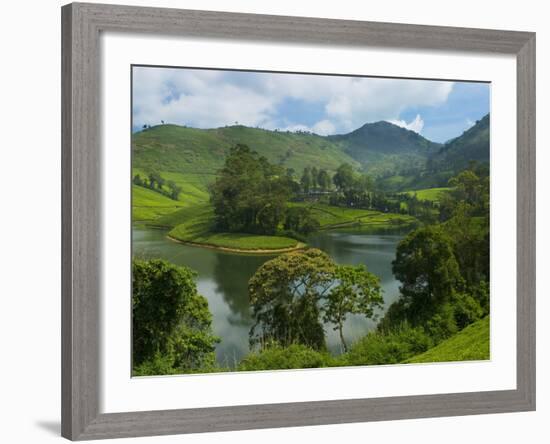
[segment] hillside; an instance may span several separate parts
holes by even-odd
[[[467,130],[460,136],[446,143],[438,152],[433,155],[431,160],[433,167],[439,170],[456,172],[468,167],[469,164],[472,160],[480,163],[488,163],[490,158],[490,117],[488,113],[473,126]]]
[[[350,133],[323,137],[312,133],[300,132],[272,131],[238,125],[211,129],[200,129],[168,124],[155,126],[132,135],[133,173],[145,176],[152,170],[160,172],[168,180],[172,180],[182,187],[186,197],[198,201],[207,200],[207,188],[222,165],[231,147],[238,143],[246,144],[273,163],[295,170],[297,179],[305,167],[315,167],[333,172],[344,162],[351,164],[355,170],[369,173],[374,177],[379,188],[389,192],[438,187],[445,187],[449,178],[468,166],[471,159],[486,164],[489,159],[489,114],[460,136],[442,146],[428,140],[416,133],[387,122],[368,123]],[[160,201],[157,206],[164,206]]]
[[[490,317],[488,316],[483,319],[476,322],[470,325],[455,335],[427,351],[408,360],[407,363],[419,363],[442,362],[456,361],[479,360],[485,360],[490,359]]]
[[[415,132],[385,121],[366,124],[359,128],[347,134],[328,136],[328,139],[339,145],[341,149],[362,164],[363,170],[377,175],[395,173],[400,170],[423,166],[429,155],[437,151],[441,145],[430,141]]]
[[[159,171],[213,175],[223,164],[225,156],[231,147],[238,143],[246,144],[273,163],[301,172],[304,167],[316,167],[334,171],[341,163],[348,162],[358,169],[360,164],[326,138],[314,134],[272,131],[242,126],[235,126],[212,129],[200,129],[171,125],[160,125],[134,134],[132,140],[133,168],[144,170],[155,169]]]
[[[449,141],[435,150],[431,150],[428,156],[424,159],[410,158],[410,167],[400,167],[397,174],[388,174],[384,172],[378,176],[377,184],[380,188],[391,191],[415,190],[438,187],[446,187],[449,179],[470,166],[472,160],[481,165],[488,165],[490,156],[490,116],[489,113],[461,135]]]

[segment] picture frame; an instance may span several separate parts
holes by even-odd
[[[535,114],[535,33],[326,19],[77,3],[62,7],[62,435],[68,439],[77,440],[269,428],[521,411],[535,410]],[[517,77],[517,388],[511,390],[270,404],[114,413],[100,413],[99,367],[100,355],[101,210],[100,191],[102,167],[100,152],[100,33],[108,31],[255,41],[313,44],[335,47],[379,47],[512,55],[516,57]]]

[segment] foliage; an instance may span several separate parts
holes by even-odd
[[[429,335],[437,342],[443,340],[489,313],[489,185],[488,176],[483,176],[483,170],[464,170],[448,181],[451,187],[441,198],[441,217],[448,219],[440,225],[429,225],[411,232],[398,246],[393,266],[394,275],[402,282],[400,299],[390,306],[378,329],[386,329],[406,319],[414,325],[423,325]]]
[[[343,334],[343,324],[349,314],[361,314],[368,318],[374,318],[374,309],[382,307],[383,301],[379,279],[363,266],[336,265],[326,253],[316,249],[310,249],[300,252],[284,254],[263,264],[249,281],[249,294],[256,323],[250,333],[252,343],[258,342],[262,346],[274,341],[284,346],[297,343],[317,349],[324,349],[324,331],[320,321],[321,315],[325,322],[332,322],[339,332],[343,348],[347,348]]]
[[[330,366],[332,359],[330,355],[326,352],[321,352],[300,344],[292,344],[287,347],[283,347],[277,344],[272,344],[256,352],[250,353],[239,364],[237,370],[242,371],[274,370],[279,369],[318,368]]]
[[[249,280],[249,297],[256,322],[250,332],[251,342],[263,344],[275,341],[285,347],[296,342],[318,350],[325,347],[325,336],[320,320],[319,300],[330,288],[335,265],[327,254],[317,249],[309,249],[302,252],[287,253],[264,263]]]
[[[287,209],[284,222],[284,229],[303,235],[307,235],[318,230],[320,227],[320,223],[312,214],[311,210],[307,207],[293,206]]]
[[[242,233],[221,233],[214,231],[214,214],[211,206],[207,204],[182,209],[177,212],[159,219],[159,222],[169,226],[177,224],[169,233],[169,236],[177,240],[208,246],[227,248],[246,251],[261,250],[275,250],[299,247],[299,242],[293,238],[282,236],[274,236],[258,235]],[[186,221],[182,223],[178,222]]]
[[[427,335],[421,327],[412,328],[405,323],[388,332],[372,331],[351,346],[350,350],[346,353],[340,356],[338,360],[340,365],[350,366],[363,365],[396,364],[424,352],[433,346],[433,342],[429,335]]]
[[[286,178],[280,168],[269,163],[266,158],[260,156],[245,145],[239,144],[232,148],[225,161],[224,167],[220,170],[217,178],[211,188],[211,199],[214,209],[216,227],[221,231],[240,232],[262,234],[274,234],[283,217],[290,191]]]
[[[143,372],[147,368],[162,367],[171,364],[175,369],[194,369],[212,365],[214,361],[213,350],[218,339],[211,332],[211,317],[206,299],[197,293],[193,272],[185,267],[178,267],[158,258],[148,261],[133,259],[132,282],[133,295],[132,299],[133,315],[133,366]],[[148,360],[144,367],[139,366]]]
[[[367,271],[366,267],[362,264],[357,266],[345,265],[337,265],[333,274],[334,283],[325,299],[323,306],[324,313],[323,318],[325,322],[330,322],[334,324],[334,330],[338,330],[344,352],[347,351],[347,345],[343,333],[343,326],[349,314],[361,314],[368,318],[373,318],[375,308],[381,309],[383,305],[382,291],[379,278],[375,275]]]
[[[400,288],[403,313],[408,321],[415,325],[425,322],[436,313],[438,308],[448,302],[461,283],[461,278],[457,261],[454,255],[450,237],[438,226],[427,226],[412,232],[398,244],[395,259],[392,264],[392,269],[396,278],[402,283]]]
[[[333,177],[333,182],[336,187],[341,190],[345,191],[351,189],[354,179],[354,175],[352,166],[348,163],[344,163],[339,166],[336,172]]]

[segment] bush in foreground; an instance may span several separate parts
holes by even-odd
[[[422,328],[412,328],[406,325],[404,325],[396,329],[388,332],[375,331],[369,333],[351,346],[350,350],[338,358],[339,365],[347,366],[366,365],[395,364],[400,363],[407,359],[424,352],[434,345],[431,338],[426,334]]]
[[[332,359],[328,353],[316,351],[306,346],[298,344],[293,344],[287,347],[282,347],[279,345],[272,345],[258,352],[249,354],[240,363],[238,367],[238,371],[249,371],[304,368],[317,368],[330,366]]]

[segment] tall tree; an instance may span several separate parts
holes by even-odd
[[[433,316],[441,306],[450,301],[452,296],[460,287],[462,280],[456,258],[453,251],[451,238],[438,225],[430,225],[412,232],[398,244],[395,259],[392,263],[392,269],[395,276],[402,284],[400,288],[402,302],[407,320],[415,324],[425,321]]]
[[[321,190],[321,191],[325,192],[329,189],[330,185],[330,177],[328,173],[325,169],[321,169],[319,172],[317,181]]]
[[[381,309],[383,306],[382,290],[380,284],[380,279],[375,275],[369,272],[364,265],[353,266],[349,265],[337,265],[334,271],[333,278],[335,283],[328,294],[323,305],[324,315],[325,322],[330,322],[335,325],[334,329],[338,331],[344,353],[347,352],[348,348],[343,332],[343,326],[349,314],[360,314],[372,319],[375,315],[375,309]]]
[[[167,181],[167,185],[170,190],[170,198],[177,201],[182,190],[182,188],[172,181]]]
[[[302,187],[302,191],[306,194],[310,193],[309,192],[312,187],[312,176],[309,167],[305,167],[301,178],[300,183]]]
[[[266,158],[260,156],[245,145],[239,144],[232,148],[225,161],[224,167],[218,172],[218,176],[210,190],[210,196],[214,209],[217,229],[237,232],[271,234],[275,232],[284,215],[286,204],[291,192],[288,178],[281,167],[270,164]]]
[[[197,292],[194,272],[185,267],[178,267],[158,258],[148,261],[134,259],[132,265],[132,304],[133,366],[136,368],[147,362],[153,362],[161,357],[161,361],[173,369],[198,369],[214,363],[214,347],[218,340],[213,334],[211,328],[212,317],[208,309],[208,301]],[[154,372],[154,366],[146,365],[150,372]]]
[[[316,191],[318,187],[318,170],[314,165],[311,170],[311,188],[314,190],[312,191]]]
[[[325,335],[320,319],[319,303],[324,294],[329,291],[332,282],[335,265],[327,254],[317,249],[309,249],[303,252],[294,252],[281,255],[276,258],[266,262],[258,269],[249,282],[249,297],[256,322],[250,331],[251,343],[268,344],[273,341],[285,346],[295,343],[303,344],[316,349],[325,349]]]
[[[333,178],[333,182],[335,186],[339,189],[344,191],[349,189],[352,187],[354,178],[352,165],[345,163],[339,166]]]

